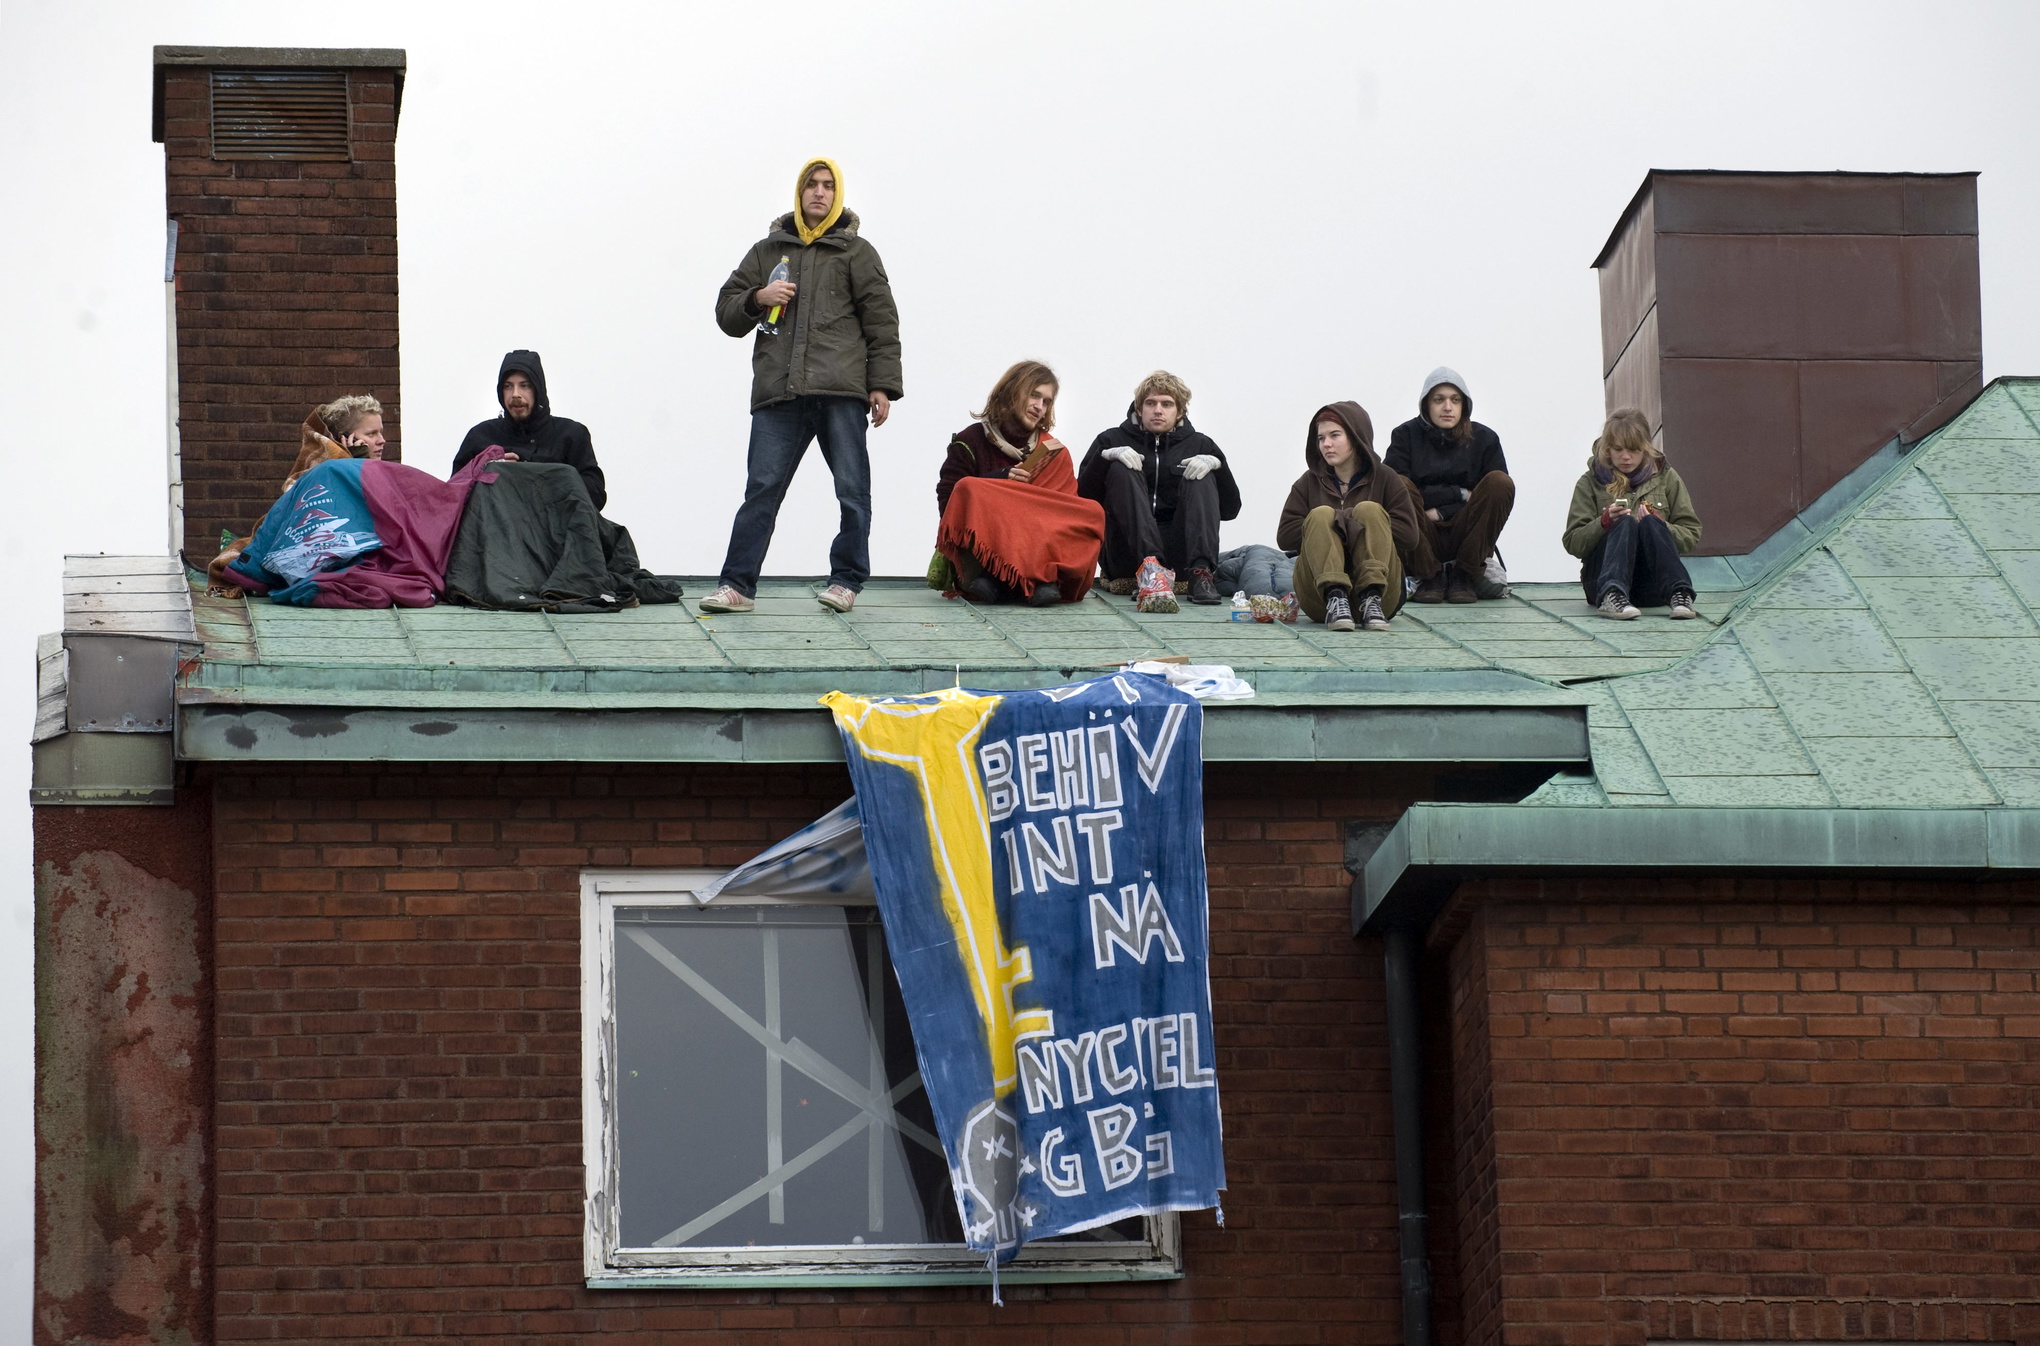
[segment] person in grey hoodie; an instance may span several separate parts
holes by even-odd
[[[1385,464],[1402,477],[1417,506],[1420,539],[1409,565],[1419,582],[1411,601],[1464,603],[1504,597],[1504,586],[1486,578],[1485,565],[1512,510],[1515,490],[1497,433],[1472,419],[1473,403],[1464,378],[1450,367],[1439,367],[1426,377],[1419,404],[1419,415],[1393,429]]]

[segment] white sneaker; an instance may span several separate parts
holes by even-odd
[[[754,611],[755,603],[753,599],[744,595],[728,583],[720,586],[697,604],[704,613],[746,613]]]
[[[817,595],[817,602],[839,613],[847,613],[852,610],[857,596],[855,592],[840,584],[832,584]]]

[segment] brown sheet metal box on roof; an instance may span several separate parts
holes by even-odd
[[[1600,283],[1606,406],[1637,406],[1650,417],[1660,442],[1691,487],[1706,526],[1703,554],[1746,553],[1895,436],[1918,438],[1943,422],[1982,386],[1975,174],[1739,173],[1652,171],[1594,263]]]

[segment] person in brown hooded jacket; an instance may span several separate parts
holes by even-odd
[[[1306,471],[1293,485],[1277,526],[1277,546],[1296,555],[1295,592],[1302,611],[1332,630],[1353,630],[1357,621],[1368,630],[1384,630],[1402,601],[1404,566],[1420,540],[1415,506],[1400,475],[1385,468],[1374,451],[1371,417],[1357,402],[1343,401],[1322,407],[1312,416],[1306,442]]]

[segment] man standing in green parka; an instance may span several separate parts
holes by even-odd
[[[767,237],[753,246],[719,291],[716,314],[720,328],[734,338],[756,331],[753,356],[752,417],[745,498],[736,516],[718,588],[699,604],[706,613],[749,612],[783,498],[808,445],[817,439],[833,475],[842,520],[830,554],[830,583],[817,597],[823,605],[847,613],[869,575],[870,477],[865,425],[883,425],[893,400],[903,396],[897,310],[878,252],[859,233],[859,217],[843,208],[842,176],[831,159],[808,160],[796,181],[796,210],[777,219]],[[779,262],[787,262],[786,278],[772,279]]]

